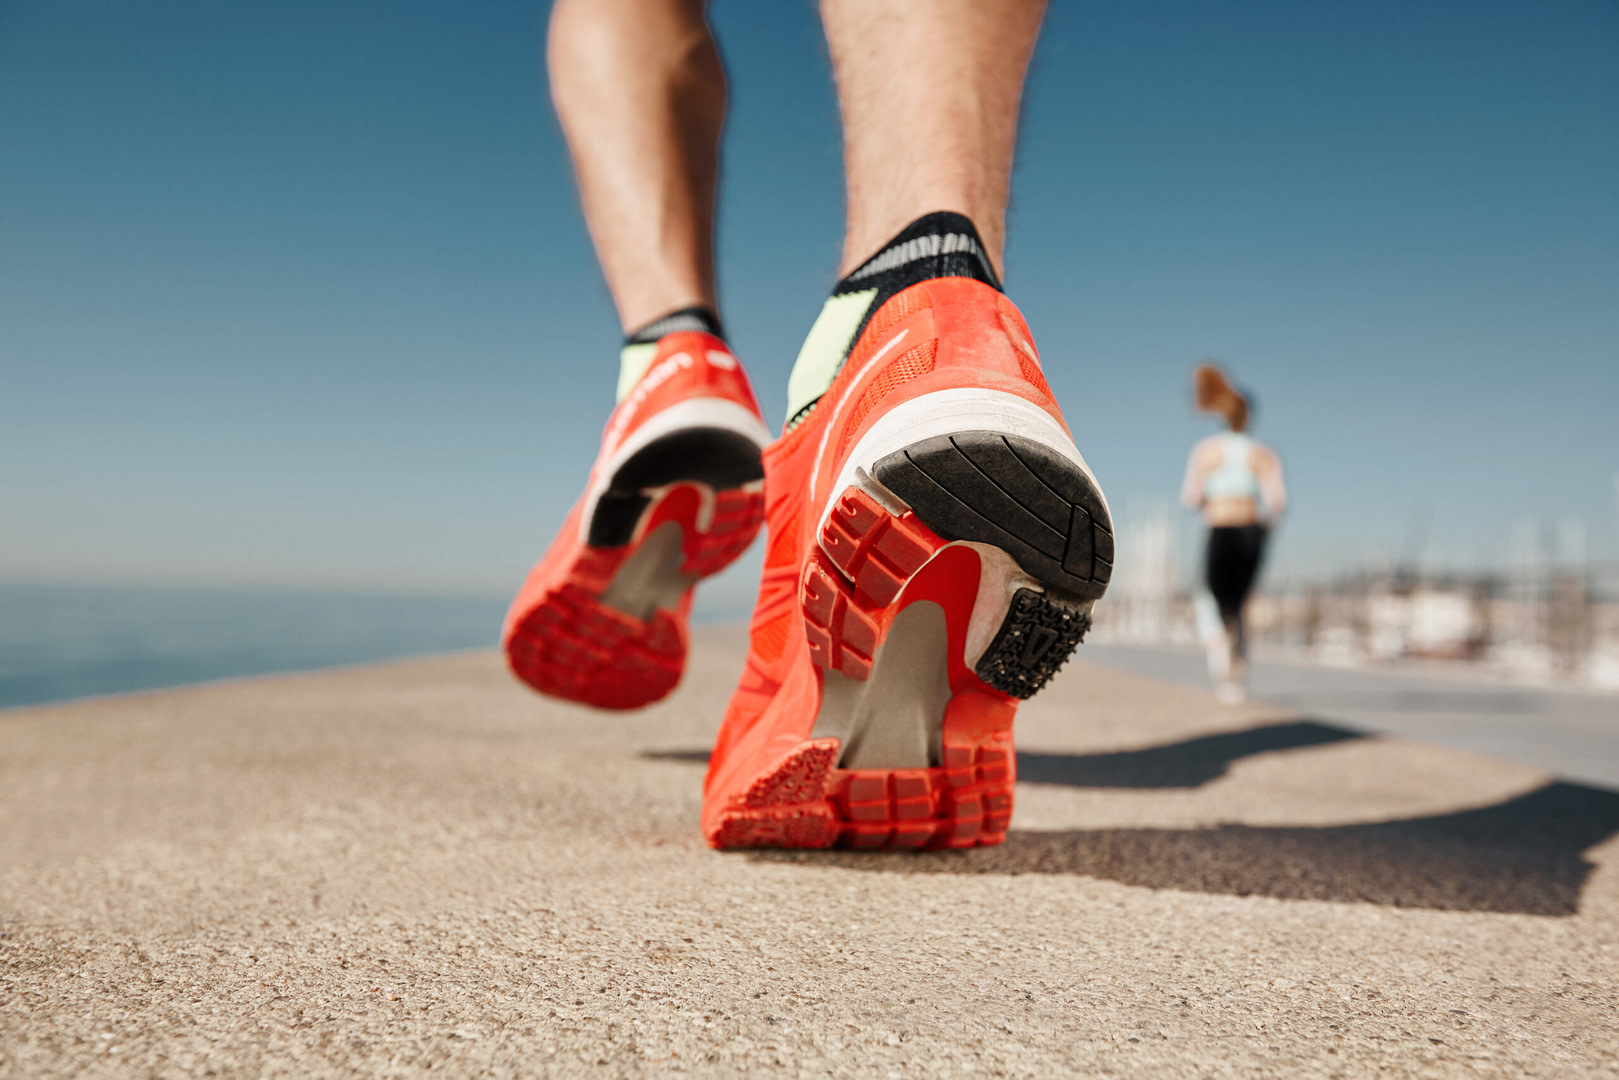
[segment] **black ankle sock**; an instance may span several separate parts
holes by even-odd
[[[980,237],[971,219],[958,213],[940,210],[916,219],[835,286],[799,357],[789,384],[789,428],[801,422],[825,392],[874,313],[895,294],[923,281],[945,277],[971,277],[1000,291],[1001,285],[989,262]]]
[[[834,287],[833,295],[873,288],[879,288],[878,306],[891,295],[921,281],[944,277],[971,277],[1000,290],[1000,282],[991,268],[975,225],[966,215],[940,210],[916,219]]]
[[[702,332],[723,339],[723,330],[716,314],[706,306],[693,306],[671,312],[647,324],[626,337],[624,345],[655,344],[662,336],[677,332]]]

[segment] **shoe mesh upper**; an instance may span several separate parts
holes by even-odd
[[[867,414],[892,390],[918,376],[933,371],[937,349],[937,340],[930,340],[903,354],[888,364],[867,389],[851,413],[839,450],[840,454],[854,438]]]
[[[1049,386],[1039,367],[1019,349],[1018,358],[1021,371],[1024,378],[1046,396],[1052,396]]]
[[[764,562],[765,568],[791,565],[796,562],[797,551],[796,549],[799,514],[795,511],[788,520],[780,523],[780,528],[771,528],[770,543]]]
[[[894,325],[918,311],[932,307],[931,297],[925,287],[913,287],[898,294],[875,313],[858,343],[867,347]]]
[[[762,622],[757,622],[750,628],[750,652],[769,666],[777,662],[785,651],[792,616],[790,610],[784,610],[779,615]],[[766,582],[771,580],[770,569],[797,566],[797,538],[800,514],[795,511],[784,521],[774,524],[770,534],[769,545],[764,563]],[[793,580],[796,589],[796,576]]]
[[[761,660],[768,664],[772,665],[778,661],[784,653],[788,637],[791,620],[791,612],[786,612],[767,622],[753,628],[750,643],[752,652]]]

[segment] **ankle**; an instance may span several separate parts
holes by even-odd
[[[803,344],[790,376],[787,428],[801,423],[830,386],[871,318],[888,300],[909,287],[934,278],[969,277],[999,290],[1000,286],[974,222],[959,213],[939,210],[916,219],[838,282]]]

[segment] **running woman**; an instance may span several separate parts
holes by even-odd
[[[1287,499],[1281,463],[1275,452],[1246,433],[1251,411],[1247,398],[1234,387],[1219,367],[1205,363],[1194,372],[1194,393],[1197,410],[1221,417],[1228,430],[1206,437],[1195,446],[1188,460],[1182,491],[1183,503],[1201,512],[1209,527],[1205,571],[1207,588],[1219,617],[1201,621],[1210,672],[1219,700],[1230,705],[1246,700],[1247,670],[1244,607],[1262,561],[1269,530],[1285,510]]]
[[[1043,687],[1079,642],[1110,577],[1114,543],[1108,507],[1047,384],[1029,327],[1003,290],[1005,217],[1022,85],[1043,15],[1044,0],[822,0],[821,12],[843,116],[847,214],[841,275],[791,369],[785,428],[773,441],[717,312],[712,235],[726,81],[702,0],[556,0],[547,52],[553,98],[571,151],[587,221],[625,332],[617,402],[583,495],[511,606],[502,640],[513,672],[542,692],[608,709],[636,708],[667,695],[682,674],[692,587],[739,556],[763,524],[769,537],[746,669],[722,723],[706,780],[702,829],[710,845],[919,849],[999,844],[1007,833],[1015,775],[1012,724],[1019,703]]]

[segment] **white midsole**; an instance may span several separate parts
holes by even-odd
[[[657,413],[638,428],[599,465],[585,498],[579,520],[580,542],[587,542],[589,529],[599,499],[605,493],[618,469],[636,453],[657,439],[688,428],[720,429],[745,436],[762,450],[772,440],[768,428],[752,411],[737,403],[723,398],[698,397],[679,402]]]
[[[1100,495],[1102,489],[1068,434],[1050,414],[1026,399],[1006,392],[977,388],[961,388],[932,392],[902,403],[883,416],[854,444],[825,498],[815,536],[820,537],[838,496],[850,486],[858,486],[884,505],[893,506],[897,499],[874,479],[871,472],[878,460],[924,439],[970,431],[990,431],[1025,438],[1045,446],[1076,464]],[[811,492],[812,499],[823,497],[823,493]]]

